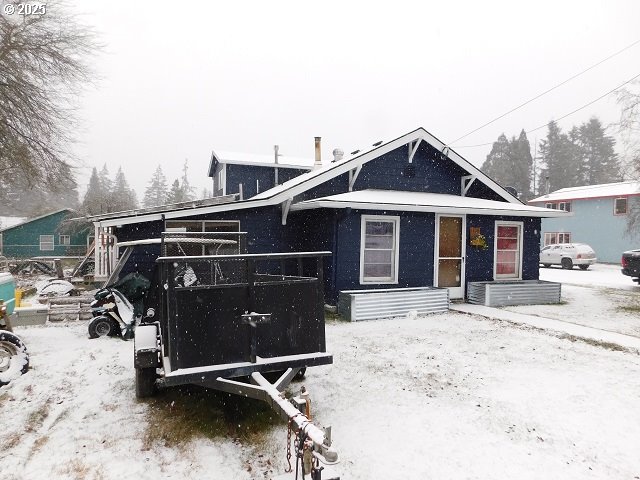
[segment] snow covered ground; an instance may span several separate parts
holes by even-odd
[[[640,355],[560,338],[547,332],[459,313],[355,323],[332,322],[327,325],[327,346],[334,355],[334,365],[309,369],[305,383],[312,395],[315,417],[319,424],[333,424],[334,444],[342,457],[339,468],[344,480],[419,478],[450,479],[585,479],[640,478],[640,407]],[[115,338],[88,340],[84,322],[63,323],[17,329],[30,350],[32,369],[25,375],[0,390],[0,476],[3,480],[34,479],[266,479],[285,470],[286,426],[259,403],[240,401],[244,415],[223,412],[224,396],[193,389],[165,392],[150,401],[135,401],[133,385],[132,344]],[[563,285],[566,304],[535,307],[536,313],[584,322],[604,322],[611,316],[619,294],[631,295],[620,302],[639,305],[640,293],[632,288],[612,293],[609,284],[600,287]],[[556,273],[582,275],[588,272],[542,269],[543,278]],[[639,311],[624,311],[638,321]],[[621,320],[631,329],[632,320]]]

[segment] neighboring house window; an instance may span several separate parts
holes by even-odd
[[[558,204],[558,208],[559,210],[563,210],[567,212],[571,212],[571,202],[559,202]]]
[[[59,244],[67,246],[70,245],[70,236],[68,235],[60,235],[59,238]]]
[[[495,267],[495,278],[521,278],[522,222],[516,223],[496,222]]]
[[[362,216],[361,231],[360,283],[397,283],[398,277],[399,217],[381,216]]]
[[[546,232],[544,238],[544,246],[555,244],[562,243],[571,243],[571,233],[567,232]]]
[[[617,215],[624,215],[628,213],[627,209],[628,205],[627,198],[617,198],[615,199],[614,210],[614,214]]]
[[[557,207],[556,203],[546,203],[545,206],[545,208],[550,209],[557,209]]]
[[[40,250],[43,251],[53,251],[54,249],[54,235],[40,235]]]

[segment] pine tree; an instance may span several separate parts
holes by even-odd
[[[496,142],[494,142],[492,149],[481,168],[481,170],[500,184],[504,186],[511,186],[517,190],[519,198],[526,200],[531,196],[530,189],[531,175],[533,160],[530,151],[530,146],[526,134],[523,130],[517,140],[514,136],[509,142],[505,135],[501,134]]]
[[[601,123],[598,119],[594,117],[579,127],[577,134],[577,142],[579,146],[581,160],[582,180],[584,185],[592,185],[615,182],[621,180],[620,166],[618,157],[614,150],[615,140],[611,137],[606,135]]]
[[[175,179],[168,193],[166,202],[169,204],[182,202],[184,197],[182,187],[179,180]]]
[[[195,199],[194,188],[190,184],[188,177],[188,159],[185,160],[183,167],[183,174],[181,180],[182,198],[184,199],[180,201],[189,201]]]
[[[168,194],[166,178],[163,173],[161,166],[159,164],[157,168],[154,172],[145,191],[143,202],[144,207],[149,207],[163,205],[167,203],[167,198]]]
[[[135,192],[130,187],[120,166],[113,182],[113,190],[111,206],[111,211],[115,212],[120,211],[131,210],[137,208],[137,200]]]
[[[540,142],[540,153],[543,164],[539,176],[538,184],[540,193],[552,192],[562,188],[571,187],[580,185],[580,178],[575,174],[581,170],[581,166],[573,144],[568,135],[563,133],[555,121],[551,121],[548,126],[548,132],[547,137]]]
[[[102,187],[101,179],[95,167],[93,167],[88,187],[83,200],[82,209],[87,215],[95,215],[105,213],[107,213],[108,202],[105,200],[105,196]]]

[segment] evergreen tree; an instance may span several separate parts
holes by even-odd
[[[209,189],[205,187],[202,190],[200,199],[205,199],[212,198],[213,196],[212,190]]]
[[[136,194],[129,186],[121,167],[118,168],[113,184],[113,191],[111,205],[111,211],[115,212],[135,209],[138,206]]]
[[[163,173],[161,166],[159,164],[149,182],[144,195],[143,204],[145,207],[149,207],[163,205],[167,203],[168,192],[166,178]]]
[[[112,201],[113,183],[110,177],[108,169],[106,163],[105,163],[99,174],[99,179],[102,193],[105,197],[104,201],[108,204]]]
[[[620,165],[618,157],[614,150],[615,140],[611,137],[606,135],[601,123],[598,119],[594,117],[579,127],[577,135],[577,141],[580,154],[582,179],[582,184],[587,185],[593,185],[621,181]]]
[[[501,134],[496,142],[493,143],[492,149],[481,168],[481,170],[496,181],[503,186],[510,186],[516,189],[519,197],[525,201],[530,198],[531,192],[530,184],[531,180],[533,160],[530,151],[530,146],[524,129],[516,140],[515,136],[509,141],[505,135]]]
[[[580,178],[575,174],[581,170],[581,166],[573,144],[568,135],[563,133],[555,121],[551,121],[548,126],[548,132],[547,137],[540,142],[540,153],[542,161],[542,167],[539,176],[538,184],[539,186],[539,194],[543,194],[563,188],[576,186],[580,186]]]
[[[167,201],[166,202],[170,204],[182,202],[184,197],[182,187],[179,180],[175,179],[169,190],[167,197]]]
[[[101,179],[95,167],[93,167],[88,187],[83,200],[82,209],[87,215],[95,215],[105,213],[107,213],[108,202],[103,191]]]

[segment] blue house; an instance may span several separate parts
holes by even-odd
[[[312,169],[242,200],[186,209],[93,217],[97,235],[106,230],[120,242],[159,237],[164,230],[208,231],[225,230],[246,232],[247,250],[252,253],[329,250],[332,254],[325,264],[324,279],[326,301],[335,302],[341,290],[433,286],[449,288],[450,298],[464,298],[468,281],[537,280],[541,217],[564,217],[567,212],[526,205],[424,129],[420,128],[397,138],[322,164],[318,157]],[[242,178],[246,184],[255,184],[253,171],[247,167]],[[226,164],[227,181],[232,164]],[[220,160],[210,172],[216,173]]]
[[[531,200],[529,204],[550,209],[563,210],[572,214],[564,217],[546,218],[542,221],[542,246],[558,243],[586,243],[594,248],[599,261],[611,263],[620,263],[622,251],[640,247],[640,233],[634,236],[627,232],[627,220],[631,202],[640,200],[640,182],[628,181],[624,182],[566,188],[558,190]]]

